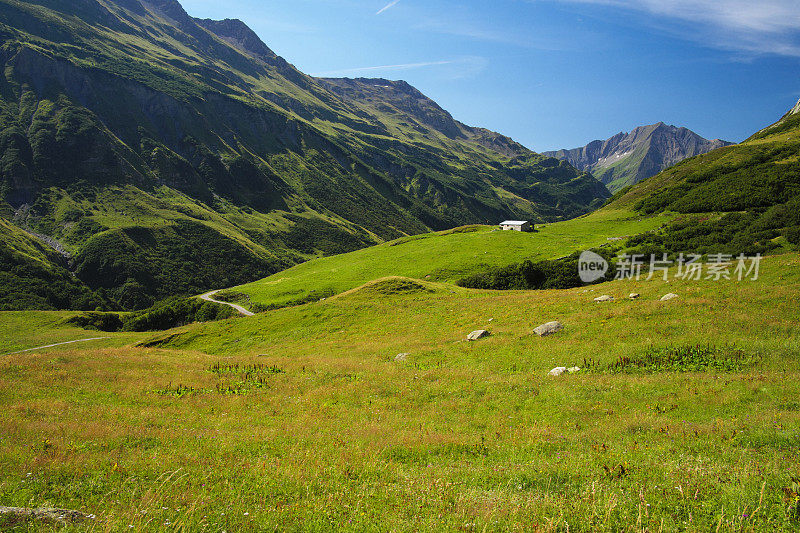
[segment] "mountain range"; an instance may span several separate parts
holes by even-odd
[[[537,154],[499,133],[465,125],[405,82],[365,79],[319,79],[307,76],[272,51],[243,21],[194,19],[174,0],[0,0],[0,61],[5,69],[0,79],[0,223],[6,308],[112,307],[137,310],[169,295],[194,293],[253,280],[316,256],[352,250],[398,237],[473,223],[494,223],[507,217],[552,222],[580,215],[602,204],[611,194],[597,179],[561,160]]]
[[[613,192],[652,176],[669,167],[687,158],[702,154],[733,143],[718,139],[707,140],[686,128],[673,126],[660,122],[652,125],[638,127],[627,133],[621,132],[604,141],[596,140],[581,148],[568,149],[546,152],[542,154],[567,161],[578,169],[590,172]]]

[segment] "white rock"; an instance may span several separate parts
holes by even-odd
[[[569,374],[573,374],[581,371],[581,368],[577,367],[571,367],[567,369],[567,370]]]
[[[638,293],[632,293],[629,295],[629,299],[634,300],[639,298],[640,296],[640,294]]]
[[[668,293],[661,298],[660,301],[668,301],[680,297],[676,294],[672,293]]]
[[[486,330],[477,330],[472,332],[467,336],[467,340],[470,341],[475,341],[490,335],[490,333]]]
[[[593,299],[596,302],[606,302],[613,301],[613,297],[609,295],[602,295]]]
[[[553,376],[555,377],[560,376],[564,373],[568,371],[566,367],[556,367],[551,370],[548,374],[549,376]]]
[[[563,329],[563,325],[559,321],[554,321],[538,326],[533,330],[537,335],[542,336],[546,336],[551,335],[560,331]]]
[[[394,360],[397,362],[401,362],[406,361],[408,357],[411,354],[405,353],[400,353],[395,356]]]

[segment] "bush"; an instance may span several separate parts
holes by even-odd
[[[89,330],[97,330],[105,332],[116,332],[123,328],[123,322],[119,314],[113,313],[90,312],[67,319],[66,323],[71,324]]]
[[[556,260],[533,262],[529,260],[505,267],[493,267],[466,277],[456,282],[459,286],[469,288],[495,290],[529,290],[566,289],[586,285],[579,277],[579,252],[568,257]],[[611,264],[613,258],[611,252],[607,250],[593,250]],[[614,273],[613,265],[604,277],[600,278],[596,283],[610,280]]]
[[[757,355],[748,355],[744,351],[730,347],[721,348],[711,345],[687,345],[662,348],[652,347],[640,354],[631,357],[625,356],[621,357],[607,366],[606,371],[612,373],[625,373],[686,372],[714,371],[721,372],[737,372],[756,365],[761,362],[761,357]],[[587,364],[588,369],[593,365]]]
[[[109,332],[122,331],[134,331],[138,332],[166,330],[196,322],[208,322],[226,319],[238,314],[230,306],[209,302],[194,298],[187,299],[173,299],[162,302],[148,309],[130,314],[124,317],[114,313],[108,313],[90,312],[70,318],[66,322],[83,328]]]
[[[181,326],[195,322],[206,322],[226,319],[235,315],[236,311],[229,306],[201,300],[194,298],[167,301],[157,305],[152,308],[132,315],[125,320],[122,329],[126,331],[159,331]]]
[[[785,236],[788,242],[796,245],[800,245],[800,226],[794,226],[796,227],[789,228],[786,232]]]

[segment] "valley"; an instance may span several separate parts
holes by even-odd
[[[800,104],[766,118],[744,142],[709,141],[687,129],[658,123],[572,150],[536,153],[507,136],[460,121],[405,80],[309,76],[275,53],[242,20],[194,18],[175,0],[0,0],[0,374],[0,531],[280,531],[791,532],[800,527]],[[412,70],[463,64],[456,59],[352,70]],[[395,1],[370,15],[375,19],[413,7]],[[528,221],[534,231],[501,231],[500,221]],[[601,276],[583,280],[584,252]],[[752,269],[737,274],[736,263],[746,259]],[[639,260],[639,276],[621,276]],[[455,76],[465,93],[478,88]]]

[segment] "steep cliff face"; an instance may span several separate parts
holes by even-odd
[[[307,76],[275,54],[240,20],[195,20],[175,0],[0,0],[0,56],[4,69],[0,84],[0,216],[62,243],[73,256],[73,265],[117,265],[99,281],[84,267],[76,273],[110,300],[127,301],[138,291],[151,299],[260,276],[317,255],[340,252],[408,234],[509,217],[552,221],[585,213],[609,196],[607,189],[588,174],[536,153],[496,133],[465,126],[407,83],[382,80],[320,80]],[[216,248],[237,259],[237,275],[226,275],[220,264],[191,280],[193,269],[185,270],[189,285],[164,273],[179,261],[194,265],[209,260],[201,241],[219,242]],[[194,244],[178,253],[168,247],[183,238]]]
[[[685,159],[731,144],[721,140],[707,140],[686,128],[671,126],[661,123],[636,128],[629,133],[619,133],[604,141],[593,141],[584,147],[569,150],[565,149],[543,153],[567,161],[581,170],[590,172],[611,190],[615,191],[649,177]]]

